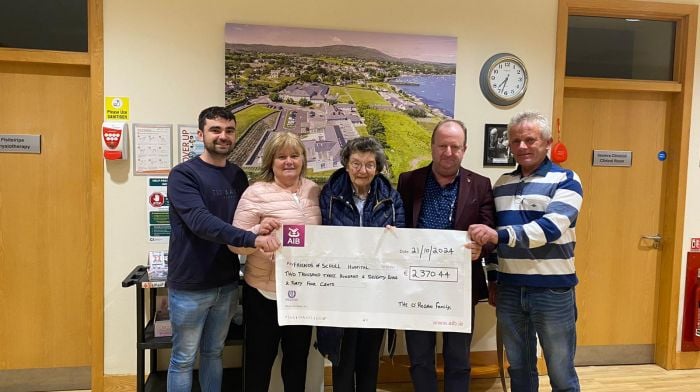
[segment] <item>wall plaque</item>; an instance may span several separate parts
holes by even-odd
[[[632,164],[632,151],[599,150],[593,150],[593,157],[592,162],[593,166],[602,166],[625,167],[630,167]]]
[[[0,153],[26,153],[41,154],[41,135],[13,134],[0,134]]]

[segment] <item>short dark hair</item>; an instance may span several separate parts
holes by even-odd
[[[462,121],[454,119],[447,119],[440,121],[434,128],[431,137],[431,145],[433,145],[435,141],[435,134],[437,130],[445,124],[450,123],[454,123],[458,125],[462,130],[464,135],[464,145],[466,145],[467,141],[467,129],[465,125]]]
[[[341,163],[346,169],[348,165],[350,157],[353,153],[360,152],[370,152],[374,153],[377,169],[377,173],[382,173],[387,164],[387,159],[382,146],[374,137],[363,136],[348,141],[341,152]]]
[[[235,115],[229,110],[224,107],[217,106],[213,106],[205,109],[200,112],[198,119],[198,124],[199,130],[203,131],[207,120],[213,120],[219,118],[230,121],[232,120],[235,122],[236,120]]]

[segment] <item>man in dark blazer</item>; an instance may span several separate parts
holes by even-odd
[[[435,127],[431,140],[432,163],[427,166],[399,175],[398,189],[404,204],[407,227],[418,228],[457,230],[467,230],[470,225],[479,223],[495,227],[495,208],[490,179],[460,167],[466,148],[466,128],[462,122],[455,120],[444,120]],[[437,392],[437,379],[435,367],[435,357],[436,331],[405,331],[406,341],[411,364],[410,371],[415,392]],[[469,357],[472,333],[444,332],[443,337],[443,348],[445,391],[469,391],[471,366]],[[481,259],[492,251],[493,245],[483,247],[471,242],[472,258],[464,261],[472,264],[472,327],[474,318],[474,305],[481,299],[488,298],[488,290]]]

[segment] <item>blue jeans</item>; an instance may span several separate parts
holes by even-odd
[[[497,316],[509,364],[512,392],[538,392],[537,351],[537,337],[542,347],[553,392],[580,391],[579,381],[574,366],[574,359],[576,347],[576,328],[577,310],[575,300],[575,291],[573,287],[560,289],[499,285],[497,304]]]
[[[170,315],[173,333],[172,340],[173,344],[167,379],[167,391],[172,392],[190,392],[192,385],[192,372],[197,352],[200,354],[199,381],[202,392],[220,392],[223,372],[222,355],[225,341],[238,299],[237,282],[221,287],[199,291],[168,289]]]

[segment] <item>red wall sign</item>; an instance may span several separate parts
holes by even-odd
[[[693,251],[700,251],[700,238],[691,238],[691,243],[690,250]]]
[[[149,203],[154,207],[161,207],[164,205],[165,201],[165,195],[159,192],[155,192],[149,196]]]

